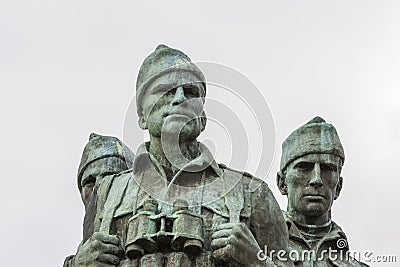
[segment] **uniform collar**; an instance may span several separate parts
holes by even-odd
[[[183,171],[187,170],[200,169],[202,170],[209,169],[220,178],[223,174],[223,172],[216,162],[212,154],[207,147],[203,144],[199,142],[200,155],[194,159],[184,166]],[[147,142],[139,146],[134,162],[133,167],[133,174],[138,175],[152,166],[149,164],[153,163],[157,170],[160,174],[164,174],[164,171],[161,165],[155,158],[148,150],[149,142]]]
[[[310,245],[308,243],[301,233],[297,226],[294,222],[288,215],[287,211],[283,211],[283,213],[288,229],[289,235],[289,239],[291,239],[302,242],[303,243],[308,247],[311,249]],[[336,223],[332,221],[332,227],[331,231],[322,237],[320,241],[318,241],[317,245],[317,249],[325,242],[335,240],[343,239],[347,240],[347,238],[341,227],[336,224]]]

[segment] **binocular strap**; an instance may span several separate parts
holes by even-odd
[[[104,207],[103,219],[102,219],[100,227],[100,232],[104,233],[109,234],[112,221],[113,218],[116,210],[121,203],[123,197],[126,191],[127,185],[130,180],[131,179],[114,179],[114,181],[110,190],[106,201]]]

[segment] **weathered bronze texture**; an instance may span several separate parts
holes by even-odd
[[[331,210],[333,202],[338,198],[342,188],[343,180],[340,173],[345,159],[344,150],[336,130],[334,126],[325,122],[321,117],[315,117],[309,122],[292,132],[287,139],[283,142],[280,169],[277,176],[277,184],[281,193],[287,195],[288,201],[287,211],[284,212],[290,239],[290,249],[297,258],[295,262],[296,266],[366,266],[346,254],[349,250],[347,237],[339,226],[331,220]]]
[[[187,55],[178,50],[160,44],[144,61],[139,72],[136,86],[137,94],[137,110],[139,117],[139,127],[149,132],[150,140],[138,148],[132,170],[104,177],[96,183],[96,188],[85,216],[84,240],[70,266],[97,266],[106,264],[113,266],[273,266],[271,261],[260,261],[257,257],[258,251],[265,247],[276,251],[288,249],[288,232],[283,216],[275,199],[267,184],[249,174],[231,169],[221,164],[216,163],[212,155],[204,145],[198,142],[197,138],[206,126],[206,118],[203,108],[206,92],[206,82],[203,74]],[[274,255],[272,259],[277,266],[292,266],[291,261],[282,261]],[[249,186],[250,182],[260,185],[251,190]]]
[[[100,181],[104,176],[119,173],[131,168],[134,158],[133,152],[117,138],[112,136],[104,136],[95,133],[91,133],[88,142],[85,146],[82,154],[77,176],[77,183],[85,209],[89,206],[89,202],[93,192],[95,184],[100,182]],[[75,255],[71,255],[65,259],[64,266],[70,266],[74,260]],[[90,208],[95,209],[93,205]],[[81,246],[80,244],[78,251],[80,250]]]

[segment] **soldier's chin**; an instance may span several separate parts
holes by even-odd
[[[191,120],[188,116],[181,114],[171,114],[165,117],[165,121],[166,123],[179,122],[187,123]]]
[[[201,131],[200,125],[198,125],[197,121],[194,119],[188,119],[188,117],[182,116],[168,116],[166,120],[165,121],[162,131],[162,133],[167,135],[168,136],[173,136],[177,137],[178,133],[179,134],[179,138],[180,140],[189,139],[194,139],[198,137]]]
[[[184,116],[168,116],[164,118],[164,119],[162,127],[162,133],[163,133],[174,134],[172,133],[178,134],[181,129],[187,124],[189,120]]]
[[[182,141],[188,140],[192,140],[196,139],[199,135],[200,133],[200,129],[198,129],[198,127],[193,126],[195,125],[186,124],[181,130],[179,134],[179,140]]]
[[[200,128],[193,125],[189,123],[190,124],[184,124],[182,125],[178,123],[170,123],[167,128],[163,128],[162,135],[162,139],[172,141],[180,139],[178,140],[180,141],[193,140],[197,138],[201,132]]]
[[[307,204],[306,211],[307,215],[312,216],[319,216],[323,215],[326,211],[326,206],[321,203],[319,203],[311,202]]]

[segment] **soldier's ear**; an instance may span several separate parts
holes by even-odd
[[[285,175],[283,173],[279,171],[277,174],[277,180],[276,178],[277,185],[282,195],[287,195],[288,193],[287,187],[285,179]]]
[[[205,112],[203,110],[203,112],[200,118],[201,122],[201,132],[205,129],[207,120]]]
[[[339,177],[339,180],[337,185],[336,188],[334,200],[336,200],[339,196],[342,189],[343,183],[343,178],[341,177]]]
[[[139,117],[139,119],[138,123],[140,128],[144,130],[148,129],[147,128],[147,122],[143,115]]]

